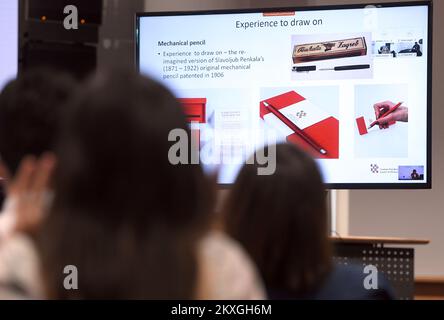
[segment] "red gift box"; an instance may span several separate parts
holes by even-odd
[[[198,148],[201,149],[200,140],[200,129],[193,126],[194,123],[206,123],[206,108],[207,98],[180,98],[178,99],[182,106],[183,110],[186,116],[187,120],[191,125],[191,134],[197,143],[198,141]]]

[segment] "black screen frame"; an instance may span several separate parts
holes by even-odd
[[[374,189],[394,189],[398,190],[409,189],[432,189],[432,88],[433,26],[433,0],[424,0],[422,1],[375,3],[333,5],[303,6],[268,8],[229,9],[219,10],[168,11],[156,12],[137,12],[135,18],[135,62],[136,70],[140,73],[139,47],[140,41],[140,19],[144,17],[161,16],[175,16],[198,15],[257,13],[277,12],[304,11],[354,9],[364,9],[365,7],[372,6],[378,8],[397,7],[428,6],[428,41],[427,46],[428,50],[427,61],[427,126],[426,132],[427,140],[426,162],[427,166],[426,174],[427,182],[421,183],[398,183],[394,182],[390,183],[324,183],[326,189],[338,190],[343,189],[357,190]],[[218,184],[221,189],[228,189],[234,184]]]

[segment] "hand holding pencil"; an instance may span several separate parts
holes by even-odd
[[[389,123],[399,121],[404,122],[408,122],[408,108],[404,106],[400,103],[396,104],[391,101],[385,101],[378,103],[374,104],[374,107],[376,118],[377,119],[374,124],[378,124],[381,129],[385,129],[389,127]]]

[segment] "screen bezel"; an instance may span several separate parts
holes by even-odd
[[[426,130],[427,142],[426,160],[427,168],[426,172],[427,182],[421,183],[398,183],[394,182],[390,183],[324,183],[325,189],[424,189],[432,189],[432,122],[432,65],[433,47],[432,43],[433,39],[433,1],[428,1],[395,2],[383,3],[347,4],[341,5],[300,6],[290,7],[266,8],[235,9],[217,10],[177,11],[147,12],[140,12],[136,13],[135,22],[135,60],[136,70],[140,73],[139,53],[140,33],[140,18],[154,16],[173,16],[196,15],[229,14],[252,13],[298,11],[331,10],[350,9],[363,9],[368,6],[373,6],[377,8],[398,7],[423,6],[427,6],[428,10],[428,40],[427,69],[427,128]],[[230,188],[233,184],[218,184],[220,188]]]

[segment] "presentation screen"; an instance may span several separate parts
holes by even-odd
[[[18,5],[19,0],[1,0],[0,3],[0,90],[2,90],[5,84],[10,80],[16,77],[18,69],[18,41],[19,37],[18,24],[19,26],[18,19],[19,14]]]
[[[262,146],[282,142],[294,143],[314,157],[319,165],[327,188],[431,188],[431,182],[431,90],[431,7],[428,2],[382,5],[363,5],[220,11],[143,13],[136,16],[136,58],[139,71],[163,83],[179,98],[189,122],[199,149],[199,160],[207,171],[217,170],[220,185],[229,185],[234,182],[240,169],[254,151]]]

